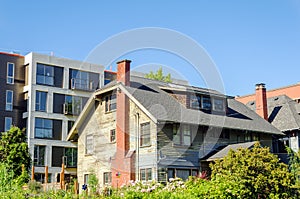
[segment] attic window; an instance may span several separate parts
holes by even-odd
[[[213,110],[216,111],[225,111],[225,100],[220,98],[214,98],[213,101]]]
[[[105,112],[110,112],[114,110],[116,110],[116,94],[112,94],[110,95],[105,97]]]

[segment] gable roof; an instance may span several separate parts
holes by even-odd
[[[272,97],[267,99],[268,110],[268,114],[269,122],[277,128],[283,132],[298,129],[300,129],[300,104],[297,103],[286,95],[280,95],[278,96]],[[250,102],[246,105],[253,110],[257,109],[256,108],[256,104],[254,100]]]
[[[228,96],[223,95],[217,91],[190,86],[163,82],[144,78],[131,76],[130,86],[125,86],[121,83],[112,82],[109,84],[98,90],[94,93],[93,98],[97,98],[97,95],[99,95],[113,89],[121,89],[136,105],[156,123],[164,122],[168,121],[181,123],[211,126],[253,131],[265,133],[283,135],[281,132],[250,109],[245,105]],[[225,114],[218,114],[210,113],[200,110],[194,110],[186,107],[165,91],[165,89],[188,92],[202,93],[208,95],[222,97],[227,100],[228,108],[228,112]],[[85,111],[89,110],[85,107],[70,132],[67,139],[74,137],[75,129],[81,124],[80,120],[84,120]],[[88,103],[92,103],[94,101],[89,99]],[[86,106],[91,106],[87,104]]]

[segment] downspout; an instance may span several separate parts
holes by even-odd
[[[139,166],[139,149],[140,141],[139,136],[140,138],[139,134],[140,136],[139,131],[139,113],[136,113],[135,115],[136,131],[136,165],[137,179],[135,180],[139,180],[140,179]]]

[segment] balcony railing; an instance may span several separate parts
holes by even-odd
[[[90,81],[86,79],[72,78],[71,81],[71,89],[77,90],[81,90],[90,91],[94,90],[94,82],[92,81]]]

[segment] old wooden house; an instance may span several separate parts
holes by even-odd
[[[262,145],[272,147],[272,135],[282,135],[281,132],[243,104],[237,101],[232,97],[224,95],[216,91],[197,87],[164,82],[130,76],[130,60],[118,61],[117,80],[96,91],[90,99],[72,128],[68,136],[68,140],[78,143],[78,164],[77,172],[79,185],[86,184],[90,173],[95,173],[101,186],[111,185],[116,187],[127,183],[131,180],[138,180],[145,181],[154,180],[163,182],[173,177],[178,177],[186,179],[191,175],[196,175],[200,171],[208,168],[206,162],[217,151],[232,144],[259,141]]]

